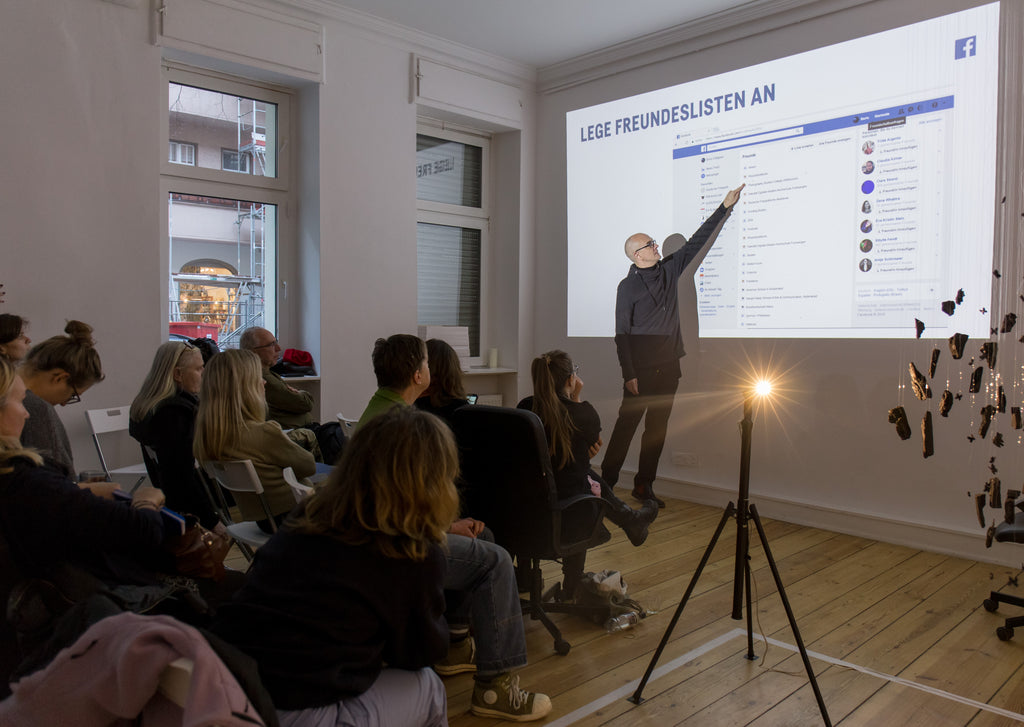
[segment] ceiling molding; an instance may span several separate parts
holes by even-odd
[[[876,0],[754,0],[740,7],[714,14],[540,69],[537,78],[538,92],[544,94],[553,93],[613,75],[686,55],[720,45],[871,2]]]
[[[537,77],[537,69],[533,66],[504,58],[412,28],[394,23],[355,9],[342,6],[330,0],[273,0],[274,4],[289,6],[341,22],[354,28],[367,32],[375,37],[404,50],[455,63],[470,64],[488,72],[488,76],[504,82],[512,82],[533,88]]]

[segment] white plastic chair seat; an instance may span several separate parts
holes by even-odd
[[[236,540],[247,545],[252,548],[257,549],[263,545],[270,539],[271,535],[266,533],[259,528],[255,521],[244,521],[246,522],[234,523],[226,526],[228,533]]]
[[[285,482],[289,485],[297,502],[301,501],[313,491],[312,487],[304,484],[299,481],[291,467],[285,467],[282,472]]]
[[[127,432],[129,427],[129,416],[130,406],[88,410],[85,413],[92,433],[92,437],[103,469],[112,481],[118,481],[119,476],[126,476],[136,478],[130,489],[132,492],[147,478],[148,473],[144,462],[117,468],[110,468],[103,453],[100,442],[100,435],[114,433],[122,431]]]

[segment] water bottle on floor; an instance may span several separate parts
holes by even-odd
[[[613,633],[626,630],[632,628],[640,619],[640,614],[635,611],[629,611],[619,615],[608,619],[605,623],[606,632]]]

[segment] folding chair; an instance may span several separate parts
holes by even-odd
[[[300,502],[313,491],[313,488],[300,482],[296,476],[292,467],[285,467],[282,472],[284,480],[288,484],[292,491],[297,503]]]
[[[273,531],[277,530],[273,515],[265,498],[262,484],[251,460],[223,461],[211,461],[203,463],[203,470],[222,487],[234,493],[250,493],[258,496]],[[253,548],[258,548],[267,542],[271,536],[261,530],[254,520],[229,524],[225,527],[234,539]]]
[[[122,431],[127,432],[129,427],[129,406],[111,408],[87,410],[85,413],[92,433],[92,437],[103,469],[112,481],[116,481],[119,475],[128,475],[137,478],[130,489],[131,493],[138,488],[147,477],[147,468],[143,462],[119,468],[111,469],[108,465],[100,444],[100,434],[110,434]]]

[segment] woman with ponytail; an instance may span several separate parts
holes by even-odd
[[[37,450],[67,475],[71,475],[75,472],[69,440],[55,409],[57,405],[64,406],[79,402],[83,393],[104,378],[99,355],[94,346],[91,326],[72,319],[65,327],[66,335],[52,337],[31,348],[18,371],[28,390],[24,404],[30,415],[21,437],[22,444]]]
[[[549,452],[560,497],[590,492],[601,497],[608,503],[607,518],[624,530],[632,545],[639,546],[646,540],[650,523],[657,517],[657,504],[647,500],[639,510],[634,510],[615,496],[611,488],[590,468],[590,458],[598,452],[602,443],[600,436],[601,426],[599,417],[593,406],[580,398],[583,382],[578,373],[578,368],[566,352],[555,350],[541,355],[532,362],[531,371],[534,387],[534,395],[521,401],[518,406],[535,412],[543,423],[549,445]]]

